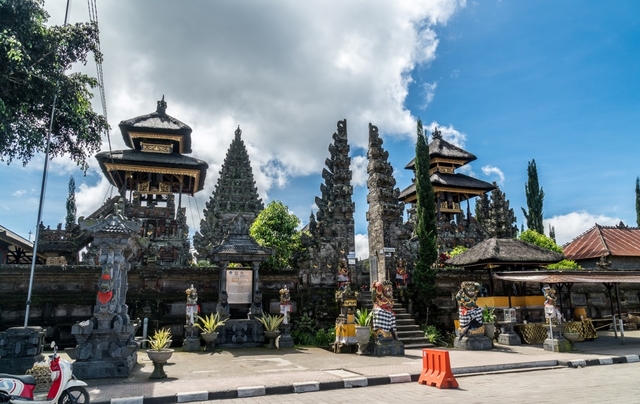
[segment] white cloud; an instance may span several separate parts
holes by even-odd
[[[457,169],[456,168],[456,172],[460,173],[476,178],[478,178],[478,176],[476,172],[474,171],[473,170],[472,164],[467,164],[463,166]]]
[[[368,160],[366,156],[356,156],[351,159],[352,181],[352,186],[366,186],[368,177],[367,170]]]
[[[548,235],[550,225],[555,228],[556,240],[559,245],[563,245],[571,241],[579,235],[593,227],[596,223],[600,225],[617,225],[621,220],[620,218],[601,215],[595,215],[585,211],[576,211],[563,215],[558,215],[544,220],[545,232]]]
[[[19,190],[17,190],[11,194],[11,196],[20,198],[21,197],[25,196],[27,193],[27,191],[23,189]]]
[[[434,83],[424,83],[423,86],[423,90],[425,94],[424,105],[423,103],[422,109],[426,109],[426,108],[432,101],[435,96],[435,91],[437,87],[437,82],[432,82]]]
[[[503,172],[502,171],[502,170],[497,167],[490,165],[486,165],[481,168],[484,175],[488,176],[495,175],[498,177],[497,184],[502,187],[504,184],[505,177]]]
[[[436,127],[441,133],[443,139],[452,144],[456,146],[464,149],[467,136],[463,133],[454,128],[453,125],[445,126],[441,125],[436,121],[432,121],[429,125],[424,125],[425,131],[429,130],[429,135]]]
[[[369,258],[369,253],[368,234],[355,234],[355,242],[356,256],[359,260],[363,260]]]

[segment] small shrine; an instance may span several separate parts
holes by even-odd
[[[271,249],[262,247],[250,236],[247,221],[242,214],[237,214],[230,223],[226,235],[220,244],[212,248],[208,253],[209,260],[220,268],[220,282],[219,287],[220,293],[216,310],[221,319],[228,319],[220,329],[215,344],[219,347],[253,347],[262,346],[264,339],[262,323],[255,319],[262,311],[262,295],[259,289],[259,267],[262,262],[267,260],[272,253]]]
[[[432,140],[429,146],[430,167],[429,171],[436,202],[436,212],[438,232],[438,245],[440,245],[440,252],[447,252],[459,245],[469,248],[489,237],[486,232],[471,215],[469,200],[494,189],[496,187],[489,183],[455,171],[478,158],[476,156],[444,140],[440,131],[436,128],[432,134]],[[415,182],[401,192],[398,199],[405,203],[415,205],[417,201]],[[415,172],[415,158],[404,167]],[[463,210],[463,204],[466,200],[466,216]],[[412,215],[409,220],[415,220]]]
[[[97,154],[96,158],[104,174],[112,185],[118,189],[120,196],[125,202],[123,214],[128,220],[135,219],[140,222],[141,249],[134,259],[138,264],[149,266],[186,266],[191,262],[186,210],[182,205],[183,194],[192,196],[203,188],[208,164],[204,161],[185,155],[192,152],[191,137],[192,128],[165,113],[168,105],[162,98],[157,104],[157,110],[152,113],[122,121],[119,126],[124,142],[130,148],[126,150],[104,151]],[[114,197],[86,219],[90,221],[113,213],[113,206],[118,197]],[[90,247],[88,256],[95,256],[96,250]]]

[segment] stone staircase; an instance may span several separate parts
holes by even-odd
[[[403,305],[399,301],[395,301],[393,309],[396,314],[396,318],[397,334],[398,340],[404,344],[405,349],[417,349],[434,347],[435,346],[424,337],[424,333],[419,327]],[[373,308],[373,305],[370,292],[362,292],[360,301],[363,308],[367,308],[370,312]]]

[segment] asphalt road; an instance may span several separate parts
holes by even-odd
[[[363,402],[376,403],[402,404],[417,403],[452,403],[461,404],[484,403],[546,403],[640,403],[640,363],[593,366],[574,369],[568,368],[496,374],[476,375],[457,378],[459,389],[440,389],[429,387],[413,382],[362,388],[343,389],[295,394],[279,395],[198,402],[194,404],[209,404],[216,403],[235,404],[312,403],[325,403],[329,404]]]

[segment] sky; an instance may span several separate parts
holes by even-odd
[[[369,122],[379,127],[400,191],[409,185],[414,174],[403,167],[414,157],[417,119],[421,119],[429,132],[437,125],[445,139],[478,156],[462,172],[499,185],[517,216],[517,226],[527,225],[520,207],[526,208],[527,165],[534,158],[545,197],[543,210],[545,227],[554,226],[559,245],[568,242],[596,224],[636,226],[635,181],[638,175],[640,95],[640,2],[581,0],[550,1],[483,0],[329,1],[325,0],[225,1],[112,0],[97,3],[108,121],[111,126],[109,139],[105,136],[102,150],[125,148],[118,126],[120,121],[155,111],[157,101],[164,95],[168,114],[192,127],[193,156],[210,163],[204,189],[186,202],[191,233],[199,229],[202,211],[215,186],[221,165],[239,124],[249,154],[258,190],[265,203],[279,199],[306,224],[320,194],[321,174],[337,121],[346,118],[353,172],[357,257],[367,258],[366,152]],[[114,193],[93,158],[86,176],[67,158],[53,159],[47,181],[42,221],[52,227],[65,221],[69,176],[75,176],[78,217],[90,214]],[[0,224],[26,238],[35,231],[44,159],[40,154],[24,167],[19,162],[0,166],[4,191],[0,203]],[[65,0],[46,0],[51,25],[63,24]],[[89,21],[86,2],[74,1],[70,12],[70,23]],[[73,67],[95,76],[95,64]],[[93,99],[94,110],[102,111],[99,95]]]

